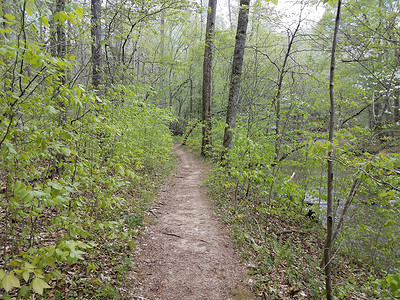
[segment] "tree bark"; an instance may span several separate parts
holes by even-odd
[[[191,68],[190,66],[189,82],[190,82],[189,99],[189,119],[192,119],[193,117],[193,89],[194,91],[193,84],[193,77]]]
[[[160,34],[161,38],[160,43],[160,61],[163,62],[164,60],[165,37],[165,21],[164,14],[161,15],[160,28]],[[164,91],[164,87],[165,83],[164,81],[165,77],[166,76],[162,75],[160,79],[160,86],[162,91]],[[163,109],[167,107],[167,104],[165,98],[166,97],[160,97],[163,99],[160,101],[160,105]],[[160,73],[164,75],[164,70],[163,63],[160,63],[159,66]]]
[[[397,87],[394,95],[393,110],[393,123],[395,124],[399,122],[400,120],[400,107],[399,103],[400,97],[400,89],[398,88]]]
[[[332,147],[328,152],[327,165],[328,163],[327,172],[327,232],[324,250],[324,266],[326,289],[327,300],[333,300],[332,273],[332,259],[333,235],[333,158],[334,153]],[[337,38],[339,29],[342,0],[338,0],[337,9],[331,55],[330,76],[329,92],[330,94],[330,110],[329,133],[328,141],[332,146],[334,135],[335,113],[334,77],[335,73],[336,54],[337,44]]]
[[[236,122],[238,106],[239,104],[239,95],[242,71],[247,29],[249,13],[250,0],[241,0],[239,13],[234,52],[231,74],[226,120],[226,124],[223,142],[223,152],[220,159],[223,160],[227,152],[232,146]]]
[[[61,22],[57,21],[56,24],[56,56],[60,58],[65,58],[66,52],[66,36],[64,26]],[[56,5],[56,13],[59,13],[65,11],[65,0],[57,0]],[[64,85],[66,81],[65,70],[60,70],[61,73],[65,73],[61,76],[61,81],[63,85]]]
[[[399,89],[400,81],[398,80],[396,80],[396,86],[394,95],[393,110],[393,123],[396,125],[400,120],[400,110],[399,112],[400,106],[399,104],[400,100],[400,87]],[[399,67],[400,65],[400,50],[398,47],[395,51],[395,56],[397,59],[397,67]]]
[[[233,35],[233,25],[232,20],[231,5],[230,0],[228,0],[228,12],[229,18],[230,32],[231,38]]]
[[[203,121],[202,140],[201,155],[206,157],[211,149],[211,109],[212,87],[212,67],[214,46],[215,26],[215,21],[217,4],[217,0],[209,0],[206,30],[205,43],[204,59],[203,68],[203,82],[202,105],[202,123]]]
[[[101,0],[91,0],[91,14],[92,12],[91,21],[91,27],[92,49],[92,83],[94,88],[98,91],[100,86],[103,82],[102,69],[102,59],[101,36]]]
[[[61,59],[65,59],[67,49],[66,46],[66,35],[64,25],[60,20],[56,20],[55,16],[53,17],[56,31],[54,35],[55,44],[53,50],[53,55]],[[58,105],[61,107],[61,112],[59,118],[59,125],[64,125],[67,121],[68,108],[62,101],[58,101]],[[66,0],[57,0],[56,4],[55,15],[61,12],[65,11]],[[64,86],[66,82],[66,69],[60,68],[59,70],[61,86]],[[57,88],[57,93],[59,90]]]

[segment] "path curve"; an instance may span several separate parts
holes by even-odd
[[[136,299],[160,300],[177,299],[181,300],[200,299],[214,300],[241,299],[253,299],[252,295],[246,284],[246,268],[240,263],[238,253],[234,248],[228,235],[226,227],[218,221],[218,217],[206,195],[203,185],[206,171],[204,165],[191,154],[179,145],[174,145],[174,152],[180,161],[176,172],[160,190],[155,206],[150,212],[152,216],[152,224],[146,227],[144,237],[138,241],[135,259],[135,270],[139,283]]]

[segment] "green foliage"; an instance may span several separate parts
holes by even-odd
[[[385,279],[380,280],[380,283],[384,291],[383,294],[386,297],[391,297],[395,298],[400,297],[400,275],[389,275],[384,278]]]
[[[48,295],[66,271],[66,265],[74,266],[89,262],[88,272],[100,272],[92,263],[92,255],[98,251],[100,237],[106,233],[132,248],[138,227],[142,225],[142,212],[148,202],[150,192],[155,187],[152,181],[156,178],[161,179],[171,166],[171,152],[172,140],[167,125],[173,119],[168,111],[158,108],[142,97],[152,89],[144,84],[118,85],[108,86],[99,97],[75,77],[77,64],[75,53],[67,53],[65,57],[58,57],[49,47],[45,47],[38,39],[39,25],[42,34],[50,36],[50,16],[48,10],[38,11],[32,1],[27,1],[24,14],[10,6],[11,13],[3,16],[7,26],[1,28],[0,47],[0,73],[3,79],[0,84],[0,215],[2,266],[0,273],[0,294],[5,297],[30,297],[35,294]],[[75,4],[52,16],[55,23],[66,28],[82,25],[85,9]]]
[[[330,5],[332,8],[334,5],[337,1],[338,0],[323,0],[323,3]]]
[[[234,218],[235,237],[242,246],[246,258],[252,257],[251,253],[256,253],[257,269],[254,274],[270,274],[269,268],[282,263],[292,264],[296,247],[290,239],[281,240],[272,235],[269,228],[276,226],[270,219],[278,218],[286,223],[283,227],[291,227],[293,223],[302,222],[305,227],[312,224],[303,218],[310,208],[304,203],[312,201],[316,204],[312,208],[316,213],[316,218],[323,220],[323,204],[319,210],[317,204],[326,202],[325,187],[326,177],[324,161],[328,149],[335,149],[335,203],[337,226],[346,198],[350,200],[343,228],[337,229],[342,252],[352,259],[361,260],[379,269],[397,268],[398,246],[400,242],[397,237],[399,225],[397,197],[398,175],[397,176],[398,154],[361,152],[363,139],[368,139],[370,132],[357,126],[352,128],[339,130],[336,134],[336,139],[331,143],[326,142],[324,134],[296,130],[288,131],[281,145],[281,153],[277,160],[275,144],[268,135],[263,134],[263,124],[253,123],[251,129],[239,118],[235,135],[235,144],[228,154],[223,166],[217,166],[208,181],[222,204]],[[336,297],[344,298],[357,293],[360,278],[356,276],[353,280],[349,280],[335,288]],[[361,179],[361,185],[357,187],[355,198],[349,199],[352,184],[357,179]],[[376,296],[379,292],[369,289],[372,279],[362,287],[363,293]],[[317,285],[308,285],[309,293],[321,294]],[[261,284],[263,290],[276,290],[275,286],[265,286]],[[289,267],[291,274],[296,278],[297,270]],[[275,225],[268,227],[269,222]],[[272,292],[268,295],[279,295]]]

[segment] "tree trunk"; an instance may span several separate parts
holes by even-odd
[[[65,58],[67,49],[66,48],[66,35],[65,31],[64,24],[55,18],[54,19],[55,26],[56,30],[55,35],[54,41],[55,39],[55,46],[53,50],[56,53],[52,53],[57,57],[63,59]],[[68,107],[61,101],[58,102],[62,112],[60,113],[59,120],[59,125],[64,125],[67,121]],[[65,12],[65,6],[66,0],[57,0],[56,4],[56,8],[55,13]],[[59,69],[61,86],[65,85],[66,81],[66,70],[62,68]]]
[[[211,148],[211,107],[212,85],[212,69],[213,55],[214,45],[215,25],[215,21],[217,4],[217,0],[209,0],[206,30],[205,43],[203,70],[202,115],[203,128],[202,133],[202,140],[201,155],[204,156],[208,155]]]
[[[231,5],[230,0],[228,0],[228,10],[229,18],[230,32],[231,38],[233,34],[233,25],[232,20]]]
[[[393,109],[393,123],[396,125],[400,120],[400,110],[399,112],[400,106],[399,104],[400,100],[400,87],[399,89],[400,81],[398,80],[396,80],[396,84],[394,96]],[[399,67],[400,65],[400,50],[398,47],[395,52],[395,56],[397,59],[397,67]]]
[[[192,119],[193,117],[193,78],[192,74],[191,69],[190,67],[189,82],[190,82],[189,99],[189,119]]]
[[[327,172],[327,232],[324,250],[324,266],[326,286],[326,294],[328,300],[333,300],[332,273],[332,262],[333,232],[333,166],[333,149],[331,148],[328,152],[327,165],[328,163]],[[329,90],[330,94],[330,111],[329,132],[329,136],[328,140],[331,145],[333,142],[334,134],[335,112],[334,78],[335,74],[336,51],[337,45],[337,38],[339,29],[342,0],[338,0],[337,11],[335,22],[335,26],[332,47],[331,55],[330,78]]]
[[[56,22],[56,56],[60,58],[65,58],[66,52],[66,39],[64,26],[60,22]],[[65,0],[57,0],[56,7],[56,13],[62,12],[65,11]],[[66,81],[65,74],[63,74],[61,77],[62,84],[65,84]],[[60,70],[62,73],[65,73],[65,70]]]
[[[168,81],[169,97],[169,107],[172,108],[173,99],[171,98],[173,98],[172,93],[172,77],[173,67],[171,67],[169,71]]]
[[[203,21],[203,13],[201,13],[200,16],[200,28],[199,37],[199,41],[202,41],[202,37]],[[203,5],[203,0],[200,0],[200,6],[202,9]]]
[[[91,23],[92,53],[92,82],[94,89],[98,90],[103,81],[102,70],[102,59],[101,36],[101,0],[91,0],[91,12],[92,14],[91,19]]]
[[[275,130],[276,138],[275,136],[276,141],[275,148],[276,160],[279,160],[280,144],[282,139],[281,134],[280,128],[281,124],[280,119],[281,121],[281,100],[282,94],[281,96],[283,85],[283,81],[288,70],[287,70],[286,66],[288,62],[295,39],[300,28],[301,22],[302,20],[300,12],[299,20],[295,30],[290,38],[289,42],[282,66],[282,67],[279,71],[278,81],[277,88],[277,92],[273,101],[275,108]]]
[[[400,120],[400,113],[399,109],[400,109],[399,103],[400,95],[400,89],[398,88],[396,88],[395,95],[394,94],[393,112],[393,120],[394,124],[398,123]]]
[[[165,21],[164,14],[161,15],[160,28],[160,34],[161,38],[160,43],[160,61],[164,63],[164,58],[165,38]],[[161,91],[164,91],[165,80],[163,63],[159,63],[159,72],[162,74],[160,79],[160,83]],[[166,102],[165,97],[161,97],[162,100],[160,100],[160,105],[163,109],[167,107],[167,103]]]
[[[243,62],[247,28],[248,22],[250,0],[240,0],[240,6],[236,36],[235,46],[231,72],[229,96],[228,97],[228,102],[226,120],[226,124],[223,143],[223,152],[221,158],[222,161],[226,153],[232,146],[233,139],[236,122],[237,112],[239,101],[239,95]]]

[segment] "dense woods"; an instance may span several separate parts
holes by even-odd
[[[399,146],[400,138],[400,3],[394,0],[292,1],[288,12],[280,9],[284,1],[221,1],[159,0],[17,0],[2,0],[0,6],[0,153],[0,296],[6,299],[35,297],[49,299],[129,298],[125,291],[131,287],[123,279],[130,266],[131,254],[146,211],[157,187],[172,170],[174,163],[171,151],[174,134],[182,137],[184,143],[213,162],[214,168],[207,182],[224,220],[228,223],[255,280],[255,293],[267,299],[393,299],[400,296],[400,205],[399,198],[400,168]],[[317,6],[324,13],[315,18]]]

